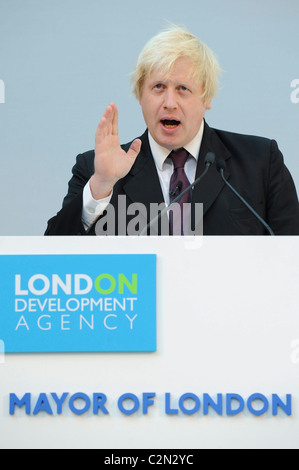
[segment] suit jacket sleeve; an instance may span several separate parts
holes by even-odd
[[[271,141],[271,160],[270,160],[266,210],[267,212],[267,220],[276,235],[299,235],[299,207],[296,189],[292,178],[287,168],[284,164],[282,155],[275,141]]]
[[[94,151],[90,151],[83,154],[79,154],[76,159],[76,163],[72,170],[72,177],[68,184],[68,192],[63,201],[62,209],[57,214],[49,220],[45,235],[85,235],[86,232],[81,220],[82,216],[83,192],[84,187],[94,172]]]

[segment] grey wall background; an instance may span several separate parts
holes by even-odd
[[[299,185],[298,137],[299,121],[299,82],[294,82],[299,76],[299,0],[184,0],[152,0],[148,2],[127,0],[0,0],[0,208],[1,214],[0,235],[43,235],[48,219],[60,209],[76,154],[93,148],[96,127],[107,105],[113,100],[118,106],[120,115],[119,125],[121,142],[127,142],[143,132],[145,128],[139,104],[131,94],[129,75],[133,69],[136,58],[146,41],[165,27],[168,21],[185,26],[211,47],[224,70],[219,93],[206,117],[210,126],[243,133],[261,135],[277,140],[298,189]]]

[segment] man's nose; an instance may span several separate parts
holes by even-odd
[[[167,89],[164,96],[164,108],[167,109],[175,109],[177,106],[176,95],[174,90],[170,89]]]

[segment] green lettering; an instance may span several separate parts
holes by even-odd
[[[110,293],[114,291],[116,286],[116,282],[115,278],[112,275],[106,273],[99,275],[95,280],[95,289],[100,293],[104,295],[110,294]],[[100,282],[104,279],[108,279],[110,282],[110,287],[106,289],[103,289],[100,284]]]
[[[132,274],[132,282],[130,282],[126,276],[124,274],[120,273],[119,276],[119,288],[118,290],[119,294],[123,294],[124,292],[124,286],[125,284],[132,294],[137,294],[137,275],[136,273]]]

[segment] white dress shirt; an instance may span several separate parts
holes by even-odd
[[[157,170],[165,202],[168,206],[169,202],[169,185],[171,176],[173,172],[173,164],[171,158],[169,158],[170,152],[167,148],[160,146],[152,137],[149,132],[148,136],[151,150]],[[89,182],[85,186],[83,192],[82,222],[86,230],[104,211],[111,199],[112,193],[104,199],[96,200],[92,197]],[[204,130],[204,120],[197,134],[191,142],[190,142],[184,147],[188,152],[190,154],[185,165],[185,172],[191,184],[195,180],[196,167]]]
[[[173,172],[173,163],[171,158],[169,158],[170,153],[169,149],[162,147],[154,140],[149,133],[149,143],[156,166],[162,190],[166,205],[170,203],[169,196],[169,187],[171,176]],[[186,162],[184,169],[190,184],[194,181],[196,172],[197,161],[200,149],[204,128],[204,121],[203,121],[199,131],[192,141],[187,144],[184,148],[190,154]]]

